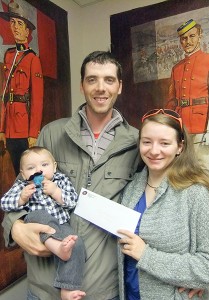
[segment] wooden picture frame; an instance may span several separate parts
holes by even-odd
[[[178,43],[178,36],[176,31],[179,26],[188,20],[193,18],[204,27],[203,30],[204,37],[208,50],[208,34],[209,22],[208,18],[209,10],[209,2],[206,0],[183,0],[170,0],[161,3],[135,9],[117,14],[111,16],[110,20],[111,38],[111,50],[122,64],[123,70],[123,89],[122,94],[116,104],[119,109],[123,114],[130,124],[138,128],[140,124],[141,117],[150,109],[164,107],[167,96],[171,70],[171,63],[172,57],[167,59],[169,66],[164,75],[163,72],[159,75],[157,68],[159,64],[156,53],[159,45],[170,45]],[[140,58],[143,59],[143,51],[146,51],[146,55],[150,60],[140,69],[139,74],[134,73],[137,52],[140,52]],[[141,59],[141,64],[144,62]]]
[[[44,103],[42,123],[42,127],[46,124],[56,119],[64,117],[69,117],[71,113],[70,62],[69,51],[68,20],[68,16],[67,12],[48,0],[16,0],[17,3],[26,5],[30,8],[30,12],[37,14],[37,31],[36,33],[39,46],[39,51],[42,46],[42,52],[39,54],[42,65],[44,81]],[[0,291],[4,292],[4,289],[26,274],[26,266],[23,255],[23,251],[18,247],[10,248],[8,249],[4,248],[3,229],[1,226],[0,231]],[[4,148],[2,143],[0,143],[0,197],[6,192],[15,180],[15,176],[8,152]],[[3,219],[3,212],[0,210],[0,223]],[[2,72],[0,72],[0,84],[2,87]],[[2,0],[5,5],[9,3],[9,0]],[[39,41],[39,34],[41,34],[42,39]],[[3,65],[3,61],[0,61],[1,68]],[[51,26],[52,30],[45,30]],[[13,46],[9,44],[7,48],[12,47]],[[0,95],[3,89],[0,88]],[[0,27],[1,25],[1,18],[0,20]]]

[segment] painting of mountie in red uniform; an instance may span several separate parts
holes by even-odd
[[[208,111],[209,107],[208,100],[209,76],[209,54],[204,52],[200,48],[200,43],[202,35],[202,30],[201,25],[197,24],[193,19],[191,19],[180,26],[177,30],[180,40],[181,45],[185,53],[185,58],[174,66],[172,70],[171,80],[171,84],[169,88],[169,93],[166,107],[176,110],[182,117],[183,121],[189,132],[189,133],[194,134],[194,143],[201,145],[209,145],[209,138],[207,132],[209,131],[208,120]]]
[[[16,46],[7,50],[4,59],[4,74],[3,93],[1,99],[0,141],[3,141],[5,146],[9,152],[14,168],[16,175],[19,173],[19,163],[21,153],[29,147],[34,146],[40,130],[42,118],[43,102],[43,77],[41,65],[39,57],[36,54],[28,45],[28,38],[30,31],[34,30],[35,26],[30,21],[21,7],[17,2],[9,3],[8,12],[0,12],[0,17],[9,22],[11,30],[15,40]]]

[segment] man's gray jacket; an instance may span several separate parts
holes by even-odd
[[[71,119],[67,118],[54,121],[43,128],[38,139],[38,145],[46,147],[53,154],[58,165],[58,170],[69,176],[78,194],[83,187],[110,199],[116,202],[120,202],[120,194],[127,183],[131,181],[138,165],[138,130],[129,125],[124,119],[115,129],[115,135],[114,139],[96,163],[92,161],[91,154],[83,143],[80,131],[82,119],[77,111]],[[83,238],[85,244],[87,256],[83,285],[83,289],[87,294],[84,300],[105,300],[110,299],[118,295],[118,279],[116,238],[109,233],[88,222],[72,213],[70,223],[76,233]],[[55,275],[55,270],[53,257],[45,258],[30,256],[26,253],[28,284],[29,290],[38,297],[33,299],[48,300],[56,300],[60,299],[58,290],[53,287],[53,279]],[[10,236],[11,229],[13,222],[27,213],[25,212],[15,213],[7,214],[3,223],[6,246],[11,245]]]

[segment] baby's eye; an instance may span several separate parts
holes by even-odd
[[[48,166],[48,163],[43,163],[42,166],[44,167]]]
[[[32,166],[27,168],[29,169],[27,170],[33,170],[35,168]]]

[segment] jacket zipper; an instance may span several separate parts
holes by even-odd
[[[106,162],[107,160],[106,161],[98,165],[93,167],[91,171],[90,168],[90,164],[89,167],[87,179],[87,186],[90,187],[92,183],[92,179],[90,178],[93,176],[91,176],[93,172]],[[134,149],[136,147],[137,147],[136,143],[135,145],[130,146],[119,151],[114,153],[108,157],[108,161],[110,159],[119,153],[129,150]]]

